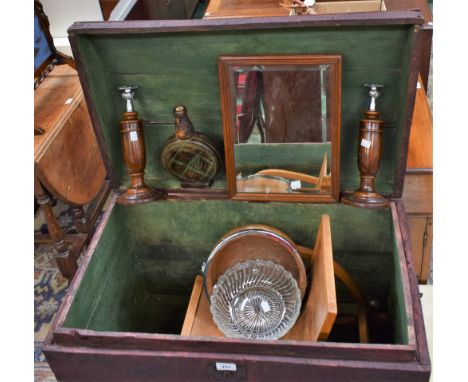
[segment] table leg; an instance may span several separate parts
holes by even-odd
[[[69,279],[72,279],[77,269],[77,265],[76,261],[71,254],[68,246],[65,241],[65,237],[53,212],[51,198],[48,192],[42,185],[39,180],[35,176],[34,193],[40,207],[45,217],[49,233],[53,241],[57,253],[55,259],[60,270],[63,276]]]
[[[88,233],[89,231],[89,223],[85,212],[82,206],[77,206],[79,207],[73,207],[72,210],[74,215],[76,228],[79,233]]]

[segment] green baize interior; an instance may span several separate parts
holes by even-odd
[[[84,275],[65,321],[66,327],[99,331],[164,333],[179,334],[181,329],[195,277],[218,239],[228,231],[236,227],[247,224],[266,224],[280,229],[300,245],[313,247],[321,215],[328,214],[331,220],[333,251],[334,258],[345,267],[360,286],[367,300],[377,300],[391,317],[392,323],[387,330],[392,331],[387,341],[391,343],[407,343],[407,326],[399,264],[390,210],[369,210],[350,207],[342,204],[281,203],[277,202],[259,203],[223,200],[219,201],[161,201],[139,206],[115,206],[108,221]],[[339,304],[353,301],[346,289],[337,281],[337,295]]]
[[[222,119],[218,71],[218,58],[222,55],[309,54],[342,54],[341,109],[341,152],[340,191],[353,191],[360,185],[357,158],[359,122],[369,105],[368,89],[362,86],[367,83],[385,84],[385,88],[377,101],[377,107],[385,124],[383,135],[383,154],[376,186],[381,193],[394,194],[400,156],[400,144],[405,121],[410,56],[413,40],[413,25],[359,26],[328,27],[306,26],[299,28],[272,27],[268,29],[227,30],[159,33],[155,31],[143,33],[136,28],[133,33],[128,31],[96,35],[82,34],[75,36],[83,65],[83,77],[89,86],[89,90],[104,139],[106,150],[113,167],[118,186],[129,181],[122,154],[118,124],[126,107],[117,90],[122,85],[138,86],[135,97],[135,109],[143,120],[173,122],[172,108],[179,104],[185,105],[196,130],[209,136],[216,144],[220,152],[224,153]],[[181,185],[162,168],[160,153],[165,141],[174,133],[174,125],[146,125],[145,132],[147,154],[146,179],[150,185],[166,188],[177,188]],[[226,188],[226,177],[223,165],[215,180],[213,188]]]

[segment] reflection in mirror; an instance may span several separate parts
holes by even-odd
[[[290,66],[277,67],[258,66],[239,68],[234,68],[234,81],[236,85],[236,119],[237,135],[236,143],[288,143],[325,142],[329,141],[329,127],[327,121],[327,76],[329,72],[330,65],[320,65],[296,69]]]
[[[338,177],[339,135],[339,88],[340,56],[285,56],[261,57],[224,57],[220,59],[223,96],[223,107],[226,137],[232,138],[226,145],[227,170],[228,178],[234,175],[235,180],[228,179],[231,196],[240,199],[278,199],[276,194],[285,194],[297,201],[298,196],[302,199],[315,195],[313,199],[336,196],[332,189],[332,178]]]

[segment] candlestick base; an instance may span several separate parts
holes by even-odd
[[[158,200],[164,197],[166,195],[162,191],[156,190],[149,187],[143,187],[141,188],[131,188],[127,189],[124,193],[117,198],[117,203],[123,205],[133,205],[142,204]]]
[[[356,207],[369,208],[389,208],[389,200],[385,198],[378,193],[374,192],[364,192],[360,190],[356,190],[353,194],[344,196],[342,199],[342,203]]]

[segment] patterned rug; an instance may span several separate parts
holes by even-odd
[[[76,229],[74,225],[74,220],[73,216],[72,207],[68,206],[58,200],[53,208],[53,211],[63,232],[72,234],[76,233]],[[39,233],[47,235],[48,231],[45,219],[40,209],[36,213],[34,223],[35,234]]]
[[[54,255],[55,251],[53,245],[49,244],[35,244],[34,251],[34,275],[35,279],[34,286],[34,307],[35,311],[34,320],[34,339],[35,343],[34,350],[34,378],[35,382],[54,382],[56,379],[48,364],[42,351],[42,347],[56,313],[61,305],[62,300],[66,293],[69,285],[69,281],[61,275],[54,261]],[[54,211],[61,227],[65,233],[75,233],[73,214],[71,208],[57,201]],[[47,233],[47,227],[43,216],[40,210],[36,212],[35,221],[35,233]],[[85,247],[80,254],[79,262],[86,249]]]
[[[69,283],[67,279],[63,278],[52,260],[54,251],[53,246],[49,245],[35,245],[35,269],[34,302],[35,313],[34,322],[34,338],[35,344],[34,348],[35,382],[51,382],[56,380],[42,352],[42,347],[54,317],[68,288]]]

